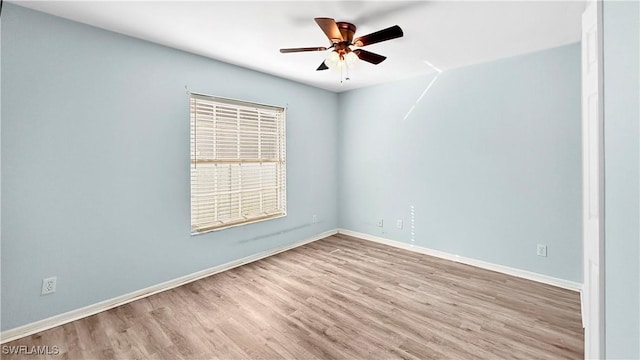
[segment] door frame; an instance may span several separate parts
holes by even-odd
[[[597,197],[598,205],[598,216],[597,241],[592,243],[586,242],[586,220],[589,213],[588,189],[583,189],[583,279],[584,285],[581,293],[583,324],[585,331],[584,341],[585,359],[600,359],[605,357],[605,285],[604,270],[605,266],[604,251],[605,192],[604,187],[604,126],[603,99],[604,95],[603,88],[603,33],[602,0],[588,1],[585,10],[585,14],[591,6],[595,6],[595,11],[597,31],[597,89],[598,93],[597,110],[597,151],[598,165],[596,169],[598,181]],[[598,266],[597,280],[598,284],[594,287],[589,284],[591,277],[589,273],[589,253],[595,253],[597,258]],[[581,98],[583,102],[581,120],[582,126],[584,126],[586,113],[584,104],[586,83],[585,71],[581,71],[582,81]],[[583,169],[582,178],[583,187],[588,183],[588,172]],[[587,46],[583,40],[582,45],[581,63],[584,67],[584,47]],[[587,140],[588,132],[582,130],[582,139],[583,145]],[[586,29],[582,28],[583,35]],[[583,168],[585,165],[585,160],[583,160]]]

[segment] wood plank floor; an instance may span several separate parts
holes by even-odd
[[[8,346],[58,346],[61,353],[41,358],[62,359],[403,359],[449,358],[454,359],[536,359],[583,358],[583,337],[578,293],[350,237],[337,235],[125,305],[3,345]],[[3,355],[3,359],[38,359],[35,355],[21,356]]]

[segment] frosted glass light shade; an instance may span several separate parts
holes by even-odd
[[[348,67],[352,67],[356,65],[359,59],[357,55],[353,52],[349,52],[344,56],[344,60],[346,63]]]
[[[338,68],[340,61],[341,63],[340,57],[338,53],[334,51],[331,51],[327,57],[324,62],[326,66],[332,69]]]

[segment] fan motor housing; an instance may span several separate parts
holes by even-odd
[[[336,22],[336,24],[343,38],[343,42],[347,42],[347,45],[351,45],[353,40],[354,35],[356,31],[356,27],[354,24],[346,22]]]

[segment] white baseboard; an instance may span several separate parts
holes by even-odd
[[[61,314],[11,329],[4,331],[0,333],[0,344],[15,340],[30,335],[86,317],[111,309],[154,294],[164,291],[240,266],[289,250],[324,238],[338,233],[336,229],[333,230],[327,231],[305,240],[253,255],[174,279],[143,289]]]
[[[436,257],[473,266],[514,276],[570,290],[580,292],[583,284],[575,282],[549,276],[528,271],[491,263],[448,253],[423,247],[417,246],[402,242],[344,229],[338,229],[338,233],[347,235],[411,251]]]

